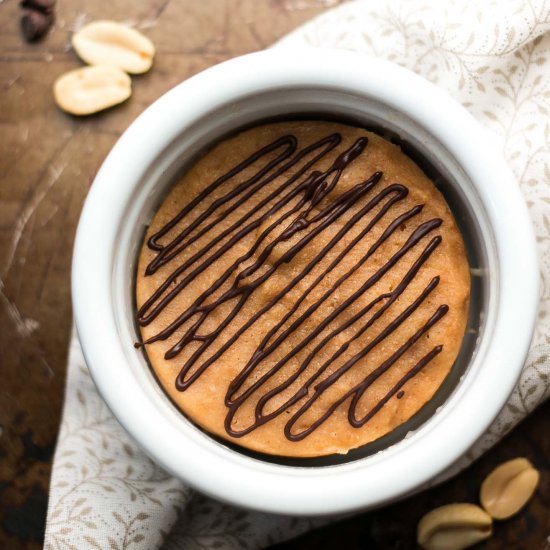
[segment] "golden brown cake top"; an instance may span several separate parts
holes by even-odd
[[[221,142],[192,166],[163,202],[150,226],[140,257],[136,287],[139,323],[149,360],[162,386],[184,413],[209,432],[254,450],[286,456],[319,456],[348,450],[380,437],[412,417],[433,395],[450,370],[460,347],[466,323],[469,288],[469,273],[462,238],[443,198],[424,174],[399,148],[373,133],[347,125],[315,121],[295,121],[258,126]]]

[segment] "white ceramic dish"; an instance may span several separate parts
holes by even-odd
[[[414,490],[457,460],[485,430],[503,406],[518,377],[531,339],[537,307],[537,267],[534,239],[524,200],[491,139],[466,111],[441,90],[400,67],[350,52],[322,51],[296,53],[268,51],[238,58],[215,66],[180,84],[149,107],[122,136],[99,171],[85,204],[76,239],[72,275],[74,315],[84,354],[97,387],[118,420],[155,461],[199,490],[220,499],[254,509],[289,514],[324,514],[345,512],[386,503]],[[133,286],[136,257],[145,228],[177,171],[198,152],[224,134],[267,117],[297,114],[344,117],[391,130],[413,145],[451,182],[449,190],[462,210],[458,216],[469,230],[479,265],[476,274],[482,276],[479,310],[479,330],[464,375],[440,408],[412,434],[376,454],[346,463],[322,467],[288,466],[250,457],[219,443],[190,423],[170,402],[152,376],[141,351],[135,349]]]

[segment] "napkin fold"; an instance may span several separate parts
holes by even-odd
[[[469,1],[395,0],[358,0],[329,11],[287,36],[276,45],[298,55],[302,47],[335,47],[364,52],[405,66],[447,90],[479,120],[500,146],[521,187],[535,226],[540,260],[541,291],[539,316],[536,331],[526,364],[513,394],[491,427],[466,455],[432,484],[455,474],[482,454],[550,395],[550,32],[550,0]],[[197,549],[259,549],[300,534],[327,521],[319,519],[295,518],[245,511],[218,502],[196,492],[169,475],[148,459],[120,426],[98,394],[89,375],[75,333],[71,340],[65,403],[52,473],[45,541],[45,549],[71,548],[192,550]]]

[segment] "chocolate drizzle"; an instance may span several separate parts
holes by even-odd
[[[362,285],[335,307],[328,307],[329,314],[297,341],[295,346],[266,370],[259,370],[292,334],[296,334],[324,303],[330,300],[341,286],[356,273],[395,232],[420,214],[424,205],[417,205],[392,219],[351,269],[342,275],[319,297],[304,303],[311,294],[378,224],[383,223],[391,209],[408,195],[408,189],[397,182],[377,190],[383,173],[377,172],[333,198],[331,194],[345,170],[367,148],[368,138],[359,138],[322,171],[313,168],[342,142],[341,134],[334,133],[300,150],[294,135],[286,135],[262,148],[209,185],[164,226],[149,238],[146,245],[156,254],[144,271],[147,277],[165,268],[205,235],[207,240],[173,269],[138,311],[137,320],[142,327],[150,324],[191,282],[232,249],[245,250],[221,275],[217,281],[158,333],[144,341],[144,345],[168,339],[178,331],[178,339],[165,353],[165,359],[174,359],[187,347],[191,352],[176,379],[176,389],[184,392],[235,343],[257,321],[278,304],[317,267],[323,268],[278,322],[274,323],[239,373],[230,383],[225,398],[227,410],[225,429],[232,437],[241,437],[285,412],[290,414],[283,430],[290,441],[304,440],[348,400],[348,420],[353,427],[362,427],[395,395],[398,400],[403,396],[402,386],[417,374],[443,350],[438,344],[422,358],[361,418],[357,413],[358,405],[368,388],[386,372],[448,312],[445,303],[436,308],[417,331],[367,376],[331,403],[319,417],[308,422],[303,418],[324,393],[407,320],[439,285],[440,277],[434,277],[415,299],[362,348],[350,357],[345,356],[352,343],[366,333],[402,295],[441,242],[441,236],[432,234],[443,224],[437,217],[419,224],[404,243]],[[223,341],[224,330],[230,325],[249,299],[281,266],[290,262],[337,220],[339,229],[309,261],[269,300]],[[376,297],[338,325],[337,318],[354,303],[363,303],[365,294],[405,256],[412,254],[415,260],[395,288]],[[245,402],[273,380],[273,376],[292,361],[292,373],[282,382],[261,394],[256,403],[253,422],[237,430],[236,416]],[[372,218],[327,265],[321,264],[338,244],[372,211]],[[319,362],[318,353],[330,344],[343,341],[330,358],[314,369],[308,367]],[[223,313],[218,326],[208,332],[202,329],[210,314],[220,308]],[[207,235],[237,210],[240,218],[212,237]],[[225,185],[258,165],[262,167],[224,192]],[[248,247],[243,249],[242,241],[260,227],[261,231]],[[256,203],[250,200],[259,190],[272,188]],[[280,256],[271,257],[278,246],[286,242],[288,246]],[[353,325],[352,336],[344,340],[343,333]],[[217,349],[203,358],[215,341]],[[299,381],[301,385],[293,392],[288,389]],[[420,253],[414,251],[426,239]],[[297,361],[301,351],[306,358]]]

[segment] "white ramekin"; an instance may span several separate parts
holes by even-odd
[[[336,51],[287,52],[259,52],[219,64],[180,84],[149,107],[120,138],[100,169],[84,206],[76,238],[72,276],[73,305],[78,332],[89,369],[100,392],[118,420],[152,458],[170,472],[211,496],[250,508],[286,514],[329,514],[376,506],[413,491],[454,462],[476,441],[502,408],[517,379],[526,356],[535,322],[538,291],[536,252],[531,224],[520,191],[490,137],[461,106],[437,87],[398,66],[350,52]],[[483,277],[480,331],[466,371],[442,406],[409,436],[377,453],[348,463],[322,467],[289,466],[247,456],[214,440],[190,423],[170,402],[152,376],[141,351],[134,349],[135,336],[133,286],[136,257],[144,229],[175,175],[197,152],[222,135],[265,118],[301,114],[349,118],[395,132],[426,156],[452,183],[452,191],[467,210],[470,231],[477,241],[480,263],[475,274]]]

